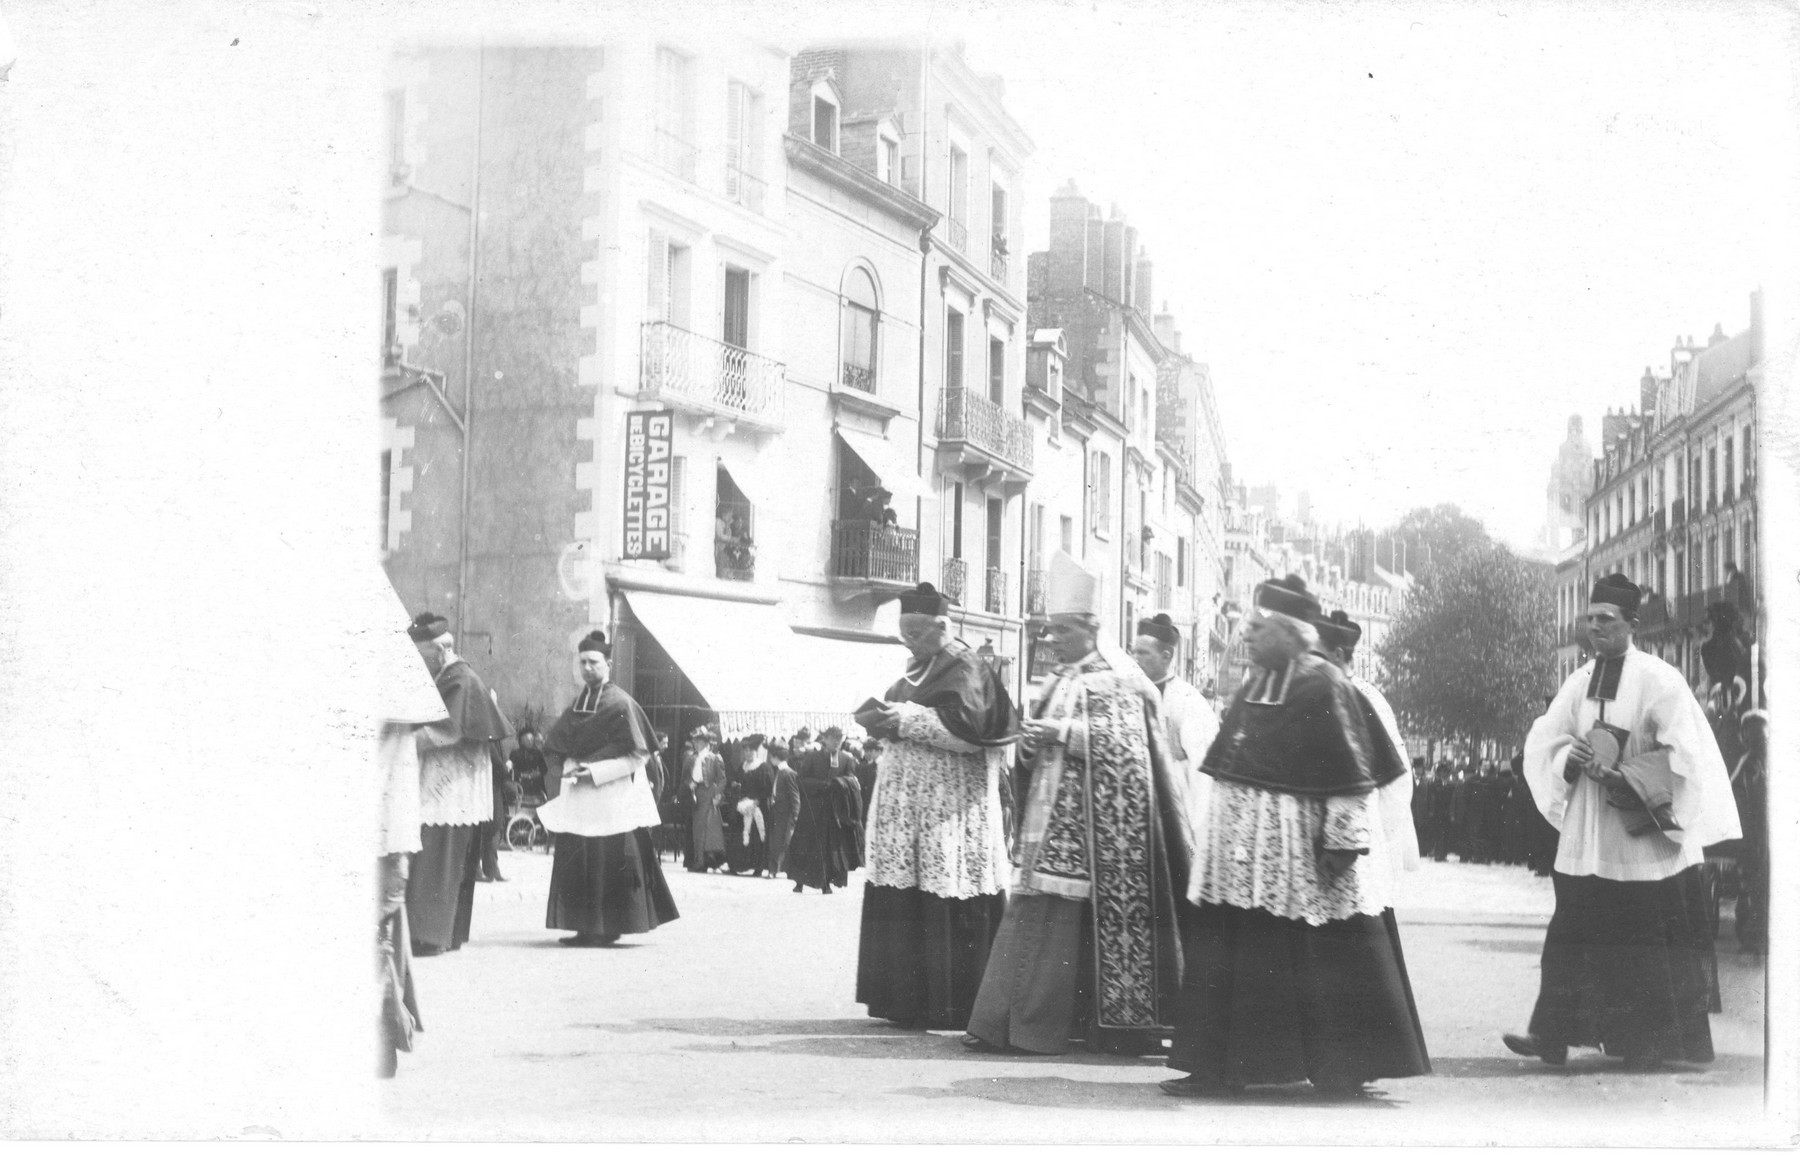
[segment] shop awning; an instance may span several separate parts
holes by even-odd
[[[906,652],[899,646],[837,640],[793,633],[779,607],[633,589],[624,595],[639,624],[650,633],[719,717],[720,729],[728,734],[761,733],[786,735],[803,725],[815,729],[834,724],[855,730],[851,715],[864,698],[880,695],[904,670]]]
[[[901,441],[850,426],[838,425],[833,430],[847,448],[858,456],[880,479],[883,486],[893,494],[892,505],[900,514],[903,525],[911,521],[915,501],[920,492],[915,445],[909,441]]]

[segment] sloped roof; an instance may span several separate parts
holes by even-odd
[[[1726,387],[1746,374],[1751,367],[1751,331],[1747,330],[1706,349],[1696,356],[1694,407],[1699,408],[1721,393]]]

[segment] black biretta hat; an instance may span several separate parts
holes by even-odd
[[[915,589],[901,594],[899,598],[901,614],[919,614],[935,616],[947,614],[950,601],[928,582],[921,582]]]
[[[1346,655],[1352,653],[1359,642],[1362,632],[1360,626],[1350,619],[1343,610],[1337,609],[1328,616],[1315,619],[1313,623],[1324,646],[1344,651]]]
[[[416,642],[429,641],[449,632],[449,622],[442,616],[430,611],[424,611],[414,618],[408,629],[409,637]]]
[[[1617,606],[1626,618],[1635,618],[1642,598],[1642,590],[1623,574],[1615,573],[1602,577],[1596,581],[1589,599],[1590,603],[1605,603]]]
[[[1307,590],[1303,579],[1296,575],[1291,574],[1281,579],[1273,579],[1260,584],[1255,590],[1255,605],[1262,609],[1285,614],[1310,624],[1320,616],[1320,604]]]
[[[596,651],[609,658],[612,650],[612,646],[604,632],[597,630],[593,630],[578,643],[578,652]]]
[[[1166,613],[1159,613],[1153,617],[1139,620],[1136,629],[1138,635],[1151,637],[1171,647],[1178,646],[1180,641],[1180,632]]]

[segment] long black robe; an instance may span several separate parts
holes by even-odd
[[[860,792],[854,776],[854,761],[840,751],[829,756],[821,749],[804,754],[797,769],[802,802],[786,857],[787,876],[802,885],[819,888],[845,886],[848,872],[860,866]]]
[[[724,798],[726,868],[731,873],[757,873],[765,867],[767,856],[767,812],[773,785],[773,773],[765,763],[739,774],[728,786]],[[747,817],[739,808],[748,799],[757,810]],[[761,830],[755,821],[756,814],[762,817]]]
[[[596,937],[643,933],[679,917],[647,827],[619,834],[593,837],[557,833],[545,926]],[[588,762],[654,751],[653,731],[639,704],[613,683],[585,688],[552,728],[544,743],[547,754]]]

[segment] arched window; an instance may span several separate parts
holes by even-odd
[[[866,270],[859,267],[850,270],[846,276],[843,296],[841,378],[843,385],[871,393],[876,393],[879,308],[874,283]]]

